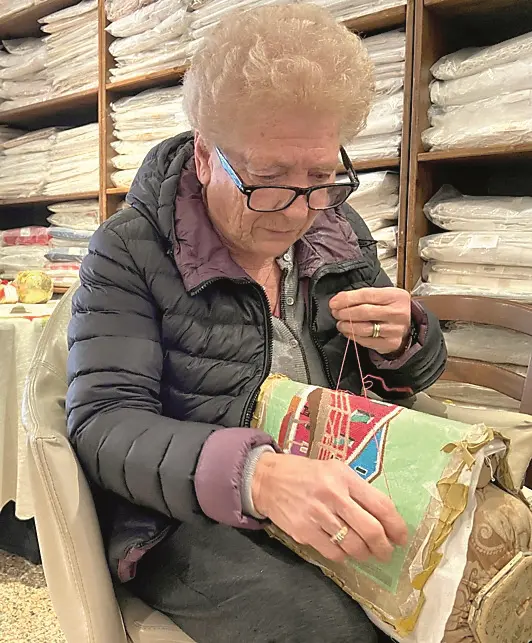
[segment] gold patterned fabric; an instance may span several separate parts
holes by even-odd
[[[522,557],[522,552],[532,552],[532,512],[524,502],[492,484],[476,492],[478,505],[475,516],[473,529],[469,544],[466,568],[456,596],[454,607],[445,632],[444,643],[528,643],[532,638],[532,557]],[[475,600],[484,592],[491,599],[475,606]],[[498,604],[504,609],[495,609]]]

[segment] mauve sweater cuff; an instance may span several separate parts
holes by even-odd
[[[381,355],[373,350],[368,350],[372,363],[379,369],[395,370],[401,368],[421,350],[423,346],[427,332],[428,321],[426,313],[420,304],[413,300],[411,303],[411,316],[412,322],[417,331],[417,341],[414,343],[410,343],[402,354],[391,359],[389,357]]]
[[[257,447],[270,444],[276,451],[280,451],[271,437],[262,431],[248,428],[230,428],[214,431],[205,442],[198,461],[194,481],[197,500],[203,512],[209,517],[217,522],[238,528],[253,529],[261,529],[265,524],[244,514],[242,499],[243,473],[250,452]]]

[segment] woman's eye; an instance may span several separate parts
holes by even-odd
[[[332,174],[328,174],[322,173],[320,174],[316,174],[312,176],[312,179],[317,182],[322,183],[326,182],[330,179],[331,175]]]

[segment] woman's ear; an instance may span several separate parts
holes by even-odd
[[[205,187],[208,185],[211,179],[211,153],[208,146],[200,134],[196,130],[194,145],[196,170],[199,181]]]

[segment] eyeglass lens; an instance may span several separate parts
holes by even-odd
[[[289,188],[264,187],[256,189],[251,193],[249,200],[249,208],[261,211],[274,211],[281,210],[287,207],[294,198],[295,192]],[[350,186],[335,185],[316,189],[311,192],[308,196],[308,204],[311,209],[322,210],[337,206],[344,202],[351,192]]]

